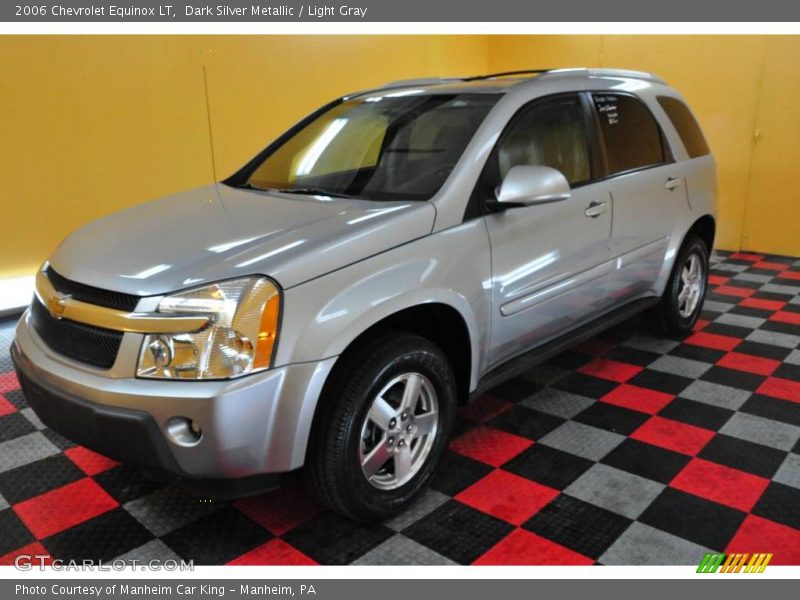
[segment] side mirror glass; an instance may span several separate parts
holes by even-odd
[[[564,175],[556,169],[544,166],[520,165],[511,168],[496,191],[496,197],[499,208],[510,208],[564,200],[570,198],[570,186]]]

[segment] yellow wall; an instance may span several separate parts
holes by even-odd
[[[654,70],[682,91],[698,114],[719,162],[720,188],[719,248],[743,248],[800,255],[800,202],[796,200],[800,158],[800,115],[795,106],[800,93],[800,37],[724,36],[591,36],[185,36],[163,37],[66,36],[32,37],[0,36],[0,216],[4,230],[0,240],[0,278],[31,273],[67,233],[83,223],[127,206],[225,177],[298,118],[338,95],[398,78],[471,73],[530,67],[599,66]]]
[[[299,118],[338,95],[401,78],[482,72],[488,68],[488,39],[484,36],[339,36],[275,37],[176,36],[160,37],[50,36],[46,37],[0,36],[0,224],[0,278],[31,274],[67,233],[84,223],[120,209],[177,191],[209,183],[228,175]]]
[[[502,36],[492,39],[490,50],[490,69],[499,70],[532,67],[564,67],[578,65],[640,69],[657,73],[682,92],[699,118],[718,163],[719,185],[719,210],[717,247],[729,249],[748,249],[800,256],[800,170],[797,166],[800,162],[800,113],[797,109],[797,99],[800,95],[800,37],[730,36],[611,36]],[[760,130],[758,143],[754,143],[754,132]]]

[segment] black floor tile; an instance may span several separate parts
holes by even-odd
[[[431,488],[447,495],[454,496],[485,476],[494,469],[490,466],[449,450],[445,451],[436,470],[431,484]]]
[[[533,440],[538,440],[562,424],[564,419],[518,405],[510,408],[487,423],[491,426],[513,434]]]
[[[142,545],[155,537],[122,508],[117,508],[43,540],[44,545],[54,557],[66,561],[87,559],[108,561]]]
[[[768,478],[772,477],[785,459],[787,453],[783,451],[722,434],[718,434],[699,452],[698,457],[760,476]]]
[[[270,539],[273,535],[233,507],[225,506],[193,522],[167,534],[160,539],[185,560],[194,560],[197,565],[215,565],[224,564]]]
[[[598,399],[617,387],[618,383],[591,376],[578,372],[574,372],[558,380],[553,387],[566,391],[592,398]]]
[[[361,524],[333,513],[326,513],[290,531],[283,536],[286,541],[321,564],[349,564],[393,535],[393,531],[381,524]]]
[[[566,495],[561,495],[541,510],[522,526],[526,529],[591,558],[598,558],[628,527],[632,521],[622,516]]]
[[[450,500],[403,531],[405,536],[460,564],[470,564],[478,558],[513,530],[513,526],[501,520],[467,506],[455,500]]]
[[[593,461],[565,452],[539,444],[534,444],[505,464],[503,469],[552,488],[563,490],[579,477],[593,465]]]
[[[685,466],[691,458],[682,454],[631,439],[627,439],[603,458],[601,462],[610,466],[653,480],[666,484],[670,482]]]
[[[84,473],[70,460],[63,453],[4,472],[0,474],[0,494],[12,505],[75,481],[84,477]]]
[[[660,416],[703,428],[717,431],[736,413],[734,411],[687,399],[678,397],[658,413]]]
[[[800,530],[800,490],[777,482],[771,482],[752,511],[754,514],[788,526]]]
[[[669,487],[660,494],[638,519],[641,522],[715,550],[722,552],[742,523],[746,515],[745,513]]]
[[[572,420],[627,436],[634,431],[650,418],[650,415],[604,402],[596,402],[576,416]]]
[[[700,379],[714,383],[748,391],[754,391],[766,380],[765,376],[758,375],[734,369],[730,369],[718,366],[714,366],[703,374]]]
[[[693,382],[693,379],[659,371],[649,369],[645,369],[628,381],[628,383],[642,387],[674,395],[678,395]]]

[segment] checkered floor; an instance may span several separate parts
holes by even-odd
[[[773,552],[772,563],[800,565],[800,259],[719,252],[713,258],[710,293],[695,332],[684,340],[657,339],[639,319],[623,325],[499,387],[460,411],[457,432],[430,491],[409,512],[376,526],[360,526],[319,508],[291,477],[278,492],[229,503],[205,501],[74,445],[42,426],[25,403],[6,355],[0,358],[0,546],[0,563],[8,563],[19,553],[47,553],[61,559],[182,558],[200,564],[698,564],[706,551]],[[12,322],[0,325],[2,348],[10,344]]]

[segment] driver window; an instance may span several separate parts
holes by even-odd
[[[534,102],[519,113],[505,133],[497,148],[497,164],[501,181],[513,166],[524,165],[538,165],[551,167],[557,169],[563,173],[571,185],[590,180],[590,163],[585,126],[581,104],[578,96],[566,96]]]

